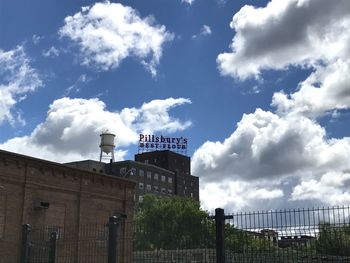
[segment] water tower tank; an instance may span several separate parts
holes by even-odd
[[[115,135],[111,133],[103,133],[99,136],[101,136],[101,142],[100,146],[102,151],[105,153],[109,154],[109,153],[113,152],[114,148],[114,139]]]
[[[110,133],[103,133],[100,135],[101,139],[100,147],[103,152],[107,154],[108,154],[114,151],[114,146],[115,148],[114,141],[115,135]]]
[[[109,156],[110,152],[112,156],[111,161],[114,162],[114,146],[115,148],[114,141],[115,135],[111,133],[107,132],[102,132],[104,133],[100,134],[101,139],[100,148],[100,162],[101,162],[103,157],[105,157],[109,158],[108,154]],[[108,156],[103,156],[103,154],[104,153]]]

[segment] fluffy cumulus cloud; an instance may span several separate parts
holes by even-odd
[[[315,71],[304,81],[299,85],[299,89],[295,92],[291,94],[286,94],[283,92],[276,92],[273,97],[273,105],[276,107],[279,114],[283,114],[304,115],[312,118],[316,118],[330,112],[347,109],[350,107],[350,59],[346,58],[347,59],[339,59],[325,66],[317,66]]]
[[[325,130],[315,121],[305,117],[295,116],[280,116],[274,113],[257,109],[254,113],[244,115],[233,134],[222,142],[206,142],[193,154],[192,165],[194,173],[200,176],[202,185],[201,195],[205,205],[210,209],[215,208],[210,206],[212,196],[210,188],[219,189],[216,193],[231,193],[228,197],[219,199],[212,204],[237,208],[241,208],[245,206],[253,206],[252,201],[257,202],[266,199],[272,200],[284,197],[293,201],[307,199],[311,196],[315,199],[332,205],[336,199],[342,204],[350,194],[347,181],[348,175],[343,176],[343,171],[350,170],[350,165],[348,161],[350,154],[350,138],[334,139],[327,139]],[[290,182],[292,177],[298,183],[289,186],[294,189],[291,199],[285,194],[284,185]],[[333,189],[332,195],[324,196],[325,191]],[[323,194],[318,193],[318,188],[321,184],[323,188]],[[329,184],[331,177],[335,177],[333,184]],[[343,197],[335,197],[341,192]],[[307,194],[303,194],[307,188]],[[335,170],[335,173],[328,173]]]
[[[59,34],[63,37],[67,37],[79,45],[81,56],[81,63],[85,65],[91,65],[96,67],[101,70],[107,70],[115,68],[126,58],[130,56],[138,58],[141,62],[153,75],[156,74],[156,68],[159,62],[163,52],[163,47],[165,43],[172,40],[174,35],[166,30],[165,26],[156,24],[154,18],[150,16],[143,18],[132,8],[118,3],[112,3],[108,2],[97,3],[90,7],[83,7],[81,11],[71,16],[66,17],[64,26],[59,30]]]
[[[168,111],[173,107],[191,102],[187,99],[181,98],[171,98],[163,100],[154,100],[144,104],[139,108],[125,108],[119,112],[112,112],[107,110],[105,104],[98,99],[80,99],[62,98],[55,101],[51,104],[45,121],[38,125],[32,133],[28,136],[12,138],[0,145],[1,149],[12,151],[55,161],[67,162],[75,160],[88,159],[94,159],[98,158],[99,135],[102,131],[107,130],[116,134],[116,143],[117,149],[116,153],[117,159],[122,159],[126,152],[123,147],[136,143],[140,132],[156,132],[161,131],[167,133],[178,131],[186,128],[192,124],[188,121],[183,122],[170,116]]]
[[[245,180],[251,180],[278,177],[285,175],[295,174],[311,167],[317,167],[322,168],[327,160],[331,162],[340,157],[335,153],[331,155],[334,151],[331,147],[337,147],[336,141],[326,141],[324,129],[316,123],[307,118],[281,117],[271,112],[258,109],[253,113],[244,115],[233,134],[223,142],[205,142],[195,153],[193,157],[194,169],[208,180],[216,180],[218,171],[221,173],[220,178],[224,177],[231,178],[232,176]],[[346,152],[350,152],[350,143],[346,147]]]
[[[350,200],[350,193],[349,189],[350,185],[350,173],[346,171],[341,172],[329,172],[324,174],[318,179],[311,179],[303,181],[299,184],[295,186],[291,195],[291,200],[304,200],[313,199],[322,201],[326,199],[327,203],[331,205],[336,205],[349,204]]]
[[[350,106],[349,91],[350,62],[348,58],[350,54],[350,1],[340,0],[335,3],[325,0],[294,0],[280,1],[272,0],[266,7],[260,8],[245,5],[239,12],[234,15],[230,26],[236,32],[231,45],[232,52],[219,54],[217,58],[218,66],[221,74],[231,76],[242,80],[252,77],[259,78],[264,69],[282,70],[292,67],[300,67],[312,69],[313,73],[299,85],[298,90],[291,94],[285,94],[279,91],[274,95],[273,104],[281,114],[300,114],[311,117],[318,117],[330,111],[346,109]]]
[[[231,45],[232,52],[220,54],[217,59],[221,74],[234,76],[244,79],[250,76],[258,76],[263,69],[284,69],[290,66],[316,64],[321,60],[332,61],[349,53],[348,45],[350,34],[350,2],[346,0],[340,0],[335,3],[327,0],[288,0],[284,1],[272,0],[266,7],[256,8],[252,6],[244,6],[239,12],[234,15],[230,26],[236,32]]]
[[[219,54],[217,61],[221,74],[231,76],[240,80],[263,77],[264,70],[283,70],[291,68],[309,69],[312,73],[289,94],[281,90],[273,95],[272,102],[275,112],[258,109],[254,113],[244,115],[231,135],[223,141],[216,142],[208,141],[196,150],[193,156],[193,172],[201,177],[202,187],[201,195],[207,208],[214,209],[210,204],[236,209],[259,207],[260,203],[266,208],[284,207],[303,202],[331,205],[347,204],[350,200],[349,179],[350,138],[345,137],[340,139],[330,138],[325,129],[317,122],[318,118],[327,114],[350,108],[350,78],[350,59],[350,2],[345,0],[334,2],[323,0],[288,0],[284,1],[272,0],[264,7],[245,6],[233,16],[230,26],[235,32],[231,46],[231,52]],[[211,203],[212,194],[212,188],[217,192],[230,193],[228,197],[221,196]]]
[[[230,212],[243,210],[247,207],[252,208],[258,208],[260,203],[260,205],[265,204],[272,201],[278,198],[282,198],[284,194],[282,190],[271,186],[264,186],[257,184],[252,184],[241,181],[226,180],[222,182],[212,182],[206,183],[201,185],[201,191],[200,193],[201,201],[205,208],[212,211],[218,207],[226,208],[226,210]]]
[[[25,52],[23,46],[17,46],[14,50],[5,51],[0,49],[0,125],[5,121],[10,122],[12,125],[18,121],[23,122],[18,111],[15,111],[16,104],[25,98],[27,94],[33,92],[42,85],[42,82],[37,71],[30,65],[30,59]]]

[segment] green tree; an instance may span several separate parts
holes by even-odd
[[[316,251],[321,254],[333,255],[342,256],[350,256],[350,225],[340,226],[332,225],[329,223],[319,223],[319,234],[316,243]]]
[[[134,250],[179,249],[210,248],[215,248],[215,219],[209,219],[209,213],[201,209],[199,203],[190,198],[174,197],[160,197],[153,195],[145,195],[142,203],[139,204],[138,211],[135,216]],[[242,230],[236,228],[231,224],[225,223],[225,247],[229,250],[239,253],[250,251],[267,251],[272,249],[273,244],[264,238],[258,238],[257,240],[251,232]]]
[[[159,197],[152,195],[145,195],[143,202],[139,204],[138,211],[135,217],[135,239],[134,246],[136,250],[172,249],[188,248],[215,247],[215,225],[213,221],[208,218],[208,213],[200,208],[200,204],[192,199],[179,197]]]

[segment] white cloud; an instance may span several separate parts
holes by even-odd
[[[340,57],[345,57],[349,55],[350,31],[350,2],[346,0],[333,1],[323,0],[288,0],[284,1],[272,0],[265,8],[256,8],[252,6],[245,6],[237,13],[233,17],[230,27],[236,32],[231,45],[232,52],[219,54],[217,61],[221,74],[245,79],[252,76],[258,77],[263,69],[285,69],[291,66],[312,66],[321,63],[330,63]]]
[[[292,116],[281,117],[271,112],[258,109],[253,113],[244,115],[232,135],[223,142],[206,142],[193,154],[193,168],[195,172],[210,181],[217,179],[220,173],[220,178],[239,178],[247,181],[262,178],[278,177],[297,173],[311,167],[320,169],[328,162],[325,160],[334,161],[339,157],[335,152],[342,149],[336,141],[328,141],[325,137],[325,130],[319,125],[310,119],[303,117],[290,117]],[[344,152],[350,154],[350,142],[344,139]]]
[[[314,118],[321,116],[331,111],[346,109],[350,107],[350,62],[348,58],[350,54],[350,2],[345,0],[333,2],[325,0],[294,0],[280,1],[272,0],[265,8],[255,8],[251,6],[245,6],[239,12],[235,14],[230,25],[236,32],[231,45],[232,52],[219,54],[217,61],[221,74],[231,76],[242,80],[252,77],[259,78],[263,69],[283,70],[292,67],[300,67],[309,68],[314,70],[307,79],[300,83],[298,90],[291,94],[275,93],[272,105],[276,107],[279,114],[300,114]]]
[[[22,46],[18,46],[14,49],[9,51],[0,50],[0,124],[7,121],[13,124],[17,121],[24,123],[19,113],[13,111],[17,103],[25,98],[27,94],[34,91],[43,84],[36,70],[30,66],[30,59],[26,54]]]
[[[35,45],[39,43],[42,39],[42,37],[35,34],[32,36],[32,40]]]
[[[154,100],[148,103],[143,104],[140,109],[130,108],[124,109],[121,113],[122,118],[128,123],[130,123],[130,116],[135,130],[143,131],[143,133],[151,133],[154,131],[162,131],[173,132],[186,129],[191,125],[190,121],[181,122],[180,120],[172,118],[168,113],[171,108],[188,103],[192,102],[188,99],[180,98],[176,99],[172,98],[170,98],[163,100]]]
[[[182,3],[185,3],[191,5],[193,4],[195,0],[181,0]]]
[[[281,198],[284,196],[283,190],[269,186],[262,187],[257,184],[255,185],[240,181],[232,181],[229,180],[221,182],[213,182],[202,184],[200,186],[200,195],[203,208],[207,210],[212,211],[219,207],[223,208],[228,211],[239,211],[247,207],[258,207],[257,204],[261,202],[265,202],[265,204],[270,201]]]
[[[141,108],[126,108],[119,112],[111,112],[107,110],[105,104],[98,99],[77,99],[63,98],[54,101],[50,106],[46,120],[37,126],[33,132],[28,136],[12,138],[0,145],[0,148],[11,151],[51,160],[61,162],[66,162],[84,159],[97,159],[99,156],[99,134],[106,129],[116,134],[116,144],[117,148],[116,155],[121,159],[127,152],[120,148],[136,143],[138,138],[138,134],[145,131],[150,132],[161,132],[169,133],[184,129],[190,125],[189,121],[183,122],[175,118],[169,116],[168,111],[173,107],[191,102],[189,100],[181,98],[175,99],[171,98],[163,100],[154,100],[148,103],[144,103]]]
[[[201,29],[199,34],[197,35],[193,35],[192,38],[197,38],[201,36],[205,36],[213,34],[212,33],[210,26],[206,25],[203,25]]]
[[[350,173],[346,172],[328,172],[319,178],[301,181],[297,186],[295,186],[291,195],[291,200],[310,200],[308,199],[318,200],[324,202],[328,205],[345,205],[349,204],[350,200]]]
[[[241,208],[256,205],[249,201],[254,199],[257,204],[267,196],[273,199],[284,197],[284,206],[289,197],[282,188],[285,184],[289,184],[287,191],[296,186],[293,181],[318,179],[323,174],[333,171],[342,171],[350,169],[350,165],[348,161],[350,154],[350,138],[334,139],[328,139],[324,128],[313,120],[299,115],[292,115],[280,116],[274,113],[258,109],[253,113],[244,115],[238,124],[236,130],[226,139],[222,142],[206,142],[196,150],[192,158],[193,174],[200,176],[202,187],[201,197],[206,206],[210,206],[211,190],[214,184],[214,189],[219,188],[217,192],[232,193],[232,203],[229,196],[223,199],[223,205]],[[239,185],[238,190],[233,189],[224,189],[229,185]],[[290,199],[294,201],[301,200],[294,197]],[[328,202],[325,196],[323,202]],[[241,197],[236,199],[236,195]]]
[[[93,79],[89,77],[85,74],[83,74],[78,77],[78,78],[73,84],[64,90],[64,96],[68,96],[71,92],[80,92],[80,86],[83,84],[88,82],[92,80]]]
[[[59,56],[60,52],[58,49],[53,46],[51,46],[48,50],[44,50],[42,53],[43,56],[46,57],[55,57]]]
[[[330,111],[348,109],[350,106],[350,59],[339,59],[326,66],[319,66],[305,81],[301,82],[297,91],[289,95],[279,92],[274,94],[272,105],[276,107],[279,114],[299,114],[314,118],[321,116]]]
[[[247,5],[234,15],[230,26],[236,32],[231,45],[231,52],[223,53],[217,57],[218,66],[221,74],[244,80],[252,77],[257,79],[261,78],[264,70],[284,70],[292,68],[311,69],[312,73],[290,94],[280,91],[273,95],[272,105],[276,108],[275,113],[258,109],[252,114],[244,114],[235,131],[222,142],[207,141],[195,151],[192,161],[193,173],[200,176],[202,185],[201,195],[208,206],[215,202],[231,209],[259,208],[259,204],[266,208],[272,203],[274,208],[305,204],[341,205],[350,202],[349,181],[350,136],[339,139],[329,138],[325,129],[317,122],[317,118],[326,114],[336,116],[338,111],[350,109],[350,2],[345,0],[334,1],[322,0],[289,0],[283,1],[271,0],[266,7],[258,8]],[[270,195],[270,199],[265,198]]]
[[[163,52],[163,45],[167,42],[172,40],[174,35],[166,30],[165,26],[155,24],[154,17],[150,17],[141,18],[136,10],[118,3],[111,3],[107,1],[103,3],[97,3],[90,7],[83,7],[81,11],[71,16],[66,17],[64,26],[59,31],[60,35],[71,39],[79,45],[81,54],[81,64],[86,65],[97,66],[101,70],[107,70],[115,68],[127,57],[133,56],[141,60],[141,62],[154,76],[156,73],[156,68],[159,62]]]

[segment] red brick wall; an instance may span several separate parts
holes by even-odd
[[[2,151],[0,151],[0,193],[5,201],[0,206],[0,218],[3,214],[5,224],[2,237],[0,229],[0,263],[7,262],[3,260],[20,256],[21,226],[26,223],[31,224],[33,228],[51,225],[72,226],[78,229],[80,225],[95,223],[103,223],[108,221],[108,217],[115,214],[126,214],[131,221],[133,213],[134,182],[115,177],[67,167],[59,164]],[[37,201],[49,202],[49,209],[35,209],[33,204]],[[130,250],[123,253],[131,253]]]

